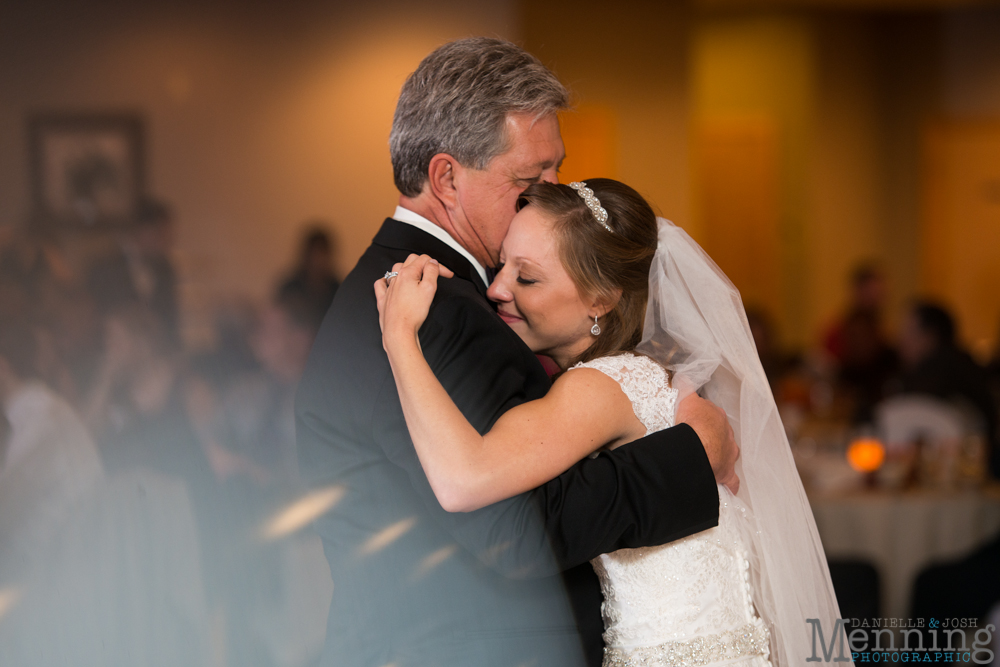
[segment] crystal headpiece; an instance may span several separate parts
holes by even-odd
[[[598,223],[611,233],[615,233],[608,223],[609,215],[606,210],[602,207],[600,201],[594,194],[593,190],[586,186],[586,182],[572,182],[568,184],[570,188],[576,190],[579,195],[593,214]]]

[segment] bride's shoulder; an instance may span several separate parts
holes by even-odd
[[[620,378],[613,373],[589,363],[578,364],[557,377],[550,390],[542,400],[559,409],[569,405],[576,409],[583,408],[585,412],[594,411],[613,411],[620,408],[623,414],[631,414],[631,406]]]

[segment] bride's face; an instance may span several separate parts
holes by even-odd
[[[561,262],[557,237],[550,219],[535,207],[528,205],[515,216],[502,245],[500,259],[502,267],[488,290],[488,297],[498,303],[498,314],[534,352],[550,356],[561,368],[592,345],[594,338],[590,332],[595,314],[601,314],[596,300],[581,294]]]

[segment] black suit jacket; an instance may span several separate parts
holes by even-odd
[[[580,463],[538,489],[471,513],[446,513],[436,501],[410,441],[391,370],[382,347],[373,282],[410,253],[428,253],[456,272],[453,279],[442,279],[428,317],[419,334],[424,355],[461,411],[483,433],[510,407],[543,396],[551,385],[536,358],[490,306],[481,280],[467,260],[450,247],[413,226],[389,219],[341,286],[319,332],[295,402],[301,473],[312,488],[335,487],[336,505],[316,521],[335,582],[323,665],[566,665],[601,664],[600,588],[588,560],[616,549],[661,544],[717,525],[717,488],[706,456],[694,431],[682,425]]]

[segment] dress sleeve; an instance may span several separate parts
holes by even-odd
[[[383,385],[378,403],[386,413],[373,421],[374,437],[393,464],[403,468],[430,513],[458,542],[500,573],[516,578],[549,576],[614,550],[662,544],[714,526],[718,519],[718,497],[714,476],[702,446],[694,431],[686,426],[668,429],[592,459],[585,459],[537,489],[470,513],[446,513],[439,505],[422,470],[407,431],[394,381],[391,374]],[[533,356],[509,328],[499,323],[494,313],[477,300],[452,293],[436,300],[420,333],[421,345],[428,362],[461,411],[478,431],[485,433],[502,413],[518,404],[541,396],[548,386],[536,376],[542,372]]]

